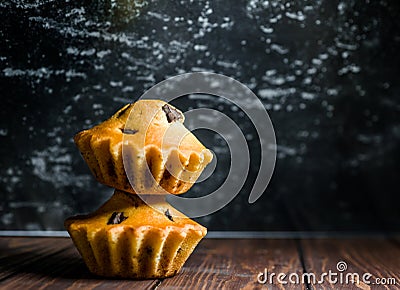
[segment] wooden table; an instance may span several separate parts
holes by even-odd
[[[243,288],[248,289],[260,288],[269,289],[400,289],[400,238],[341,238],[299,239],[204,239],[186,263],[179,274],[171,278],[139,281],[104,279],[89,273],[69,238],[0,237],[0,289],[62,289],[66,288],[101,289],[175,289],[182,288],[195,289],[199,288],[206,289],[224,288],[233,289]],[[303,273],[313,273],[317,276],[329,271],[339,273],[358,273],[360,277],[367,272],[371,274],[369,280],[372,284],[360,283],[336,284],[326,281],[322,284],[309,282],[296,284],[289,282],[289,274],[294,282],[297,274],[301,279]],[[274,276],[273,283],[260,284],[257,280],[258,273],[266,271],[263,269],[268,269],[268,278],[273,273],[285,273],[287,278],[280,279],[289,284],[279,284]],[[376,278],[385,278],[387,283],[393,283],[386,278],[395,278],[397,285],[372,285]],[[348,269],[341,272],[336,268],[339,261],[345,262]]]

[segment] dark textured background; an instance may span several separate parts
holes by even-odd
[[[223,210],[198,220],[211,230],[326,231],[399,231],[400,221],[398,180],[400,176],[400,82],[400,11],[398,1],[180,1],[149,1],[145,3],[126,0],[82,1],[4,1],[0,2],[0,89],[1,93],[0,120],[0,229],[61,230],[64,218],[72,214],[91,211],[111,195],[112,190],[96,183],[72,142],[72,135],[104,120],[124,104],[133,101],[154,84],[176,74],[197,71],[211,71],[231,76],[249,86],[260,98],[269,112],[276,131],[278,150],[276,170],[267,191],[254,205],[248,205],[247,200],[259,161],[257,137],[250,123],[234,105],[206,96],[190,96],[175,102],[183,109],[201,107],[217,108],[232,117],[242,128],[252,150],[252,173],[242,192]],[[203,142],[217,153],[219,162],[216,173],[201,186],[194,187],[191,194],[203,194],[221,183],[229,165],[229,156],[226,145],[218,136],[199,132]]]

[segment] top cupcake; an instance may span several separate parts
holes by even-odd
[[[124,106],[109,119],[91,129],[80,132],[75,136],[74,140],[91,170],[98,181],[108,186],[128,192],[146,194],[164,194],[168,192],[174,194],[180,194],[188,191],[205,167],[212,159],[212,153],[202,145],[200,141],[183,125],[184,117],[181,111],[163,101],[157,100],[141,100],[135,103]]]

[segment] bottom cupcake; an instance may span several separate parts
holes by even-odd
[[[207,229],[185,216],[173,208],[158,196],[148,196],[148,201],[153,207],[148,206],[141,198],[136,195],[116,190],[111,198],[97,210],[91,214],[71,217],[65,221],[65,226],[90,271],[98,276],[117,277],[141,279],[162,278],[173,276],[179,271],[198,243],[206,235]]]

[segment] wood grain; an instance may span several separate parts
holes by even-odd
[[[1,237],[0,242],[0,289],[73,289],[77,288],[90,289],[221,289],[363,289],[400,289],[400,243],[398,238],[376,238],[340,239],[336,238],[296,240],[290,239],[206,239],[201,242],[184,266],[179,274],[171,278],[139,281],[129,280],[106,279],[92,275],[87,269],[69,238],[9,238]],[[348,269],[342,273],[371,273],[371,282],[378,278],[395,278],[398,285],[370,285],[363,283],[356,284],[322,283],[305,283],[293,284],[286,278],[287,284],[279,284],[275,277],[272,283],[259,284],[256,276],[267,268],[269,277],[274,273],[297,274],[300,278],[304,272],[313,273],[318,277],[324,271],[338,272],[336,266],[339,261],[346,262]]]
[[[294,272],[301,273],[302,269],[295,241],[291,240],[241,239],[205,239],[198,247],[184,266],[180,274],[170,279],[165,279],[159,286],[160,289],[180,288],[197,289],[256,289],[264,287],[270,289],[299,289],[299,286],[291,288],[287,284],[285,288],[277,283],[272,285],[267,283],[263,285],[257,282],[257,274],[267,268],[269,273],[272,272],[281,273]]]
[[[328,283],[327,278],[323,284],[313,284],[319,289],[334,289],[339,287],[341,289],[400,289],[400,247],[387,239],[381,238],[368,239],[364,238],[362,239],[317,239],[303,240],[301,243],[303,251],[304,262],[306,271],[317,275],[330,270],[333,272],[340,273],[337,269],[337,263],[344,261],[347,266],[347,270],[343,271],[344,279],[348,273],[357,273],[360,277],[360,283]],[[376,278],[388,278],[392,277],[396,279],[396,285],[377,285],[375,282]],[[362,282],[362,275],[369,272],[372,276],[367,280],[371,282],[370,284]]]
[[[71,244],[65,239],[36,239],[14,238],[2,238],[0,246],[0,281],[2,281],[16,272],[26,267],[31,263],[39,262],[48,256],[61,251]]]
[[[69,288],[73,289],[77,288],[90,289],[131,289],[137,287],[141,289],[153,289],[158,282],[157,280],[134,281],[128,280],[120,280],[106,279],[92,275],[87,269],[70,239],[62,238],[11,238],[4,244],[4,238],[0,238],[1,253],[6,256],[1,257],[0,289],[64,289]]]

